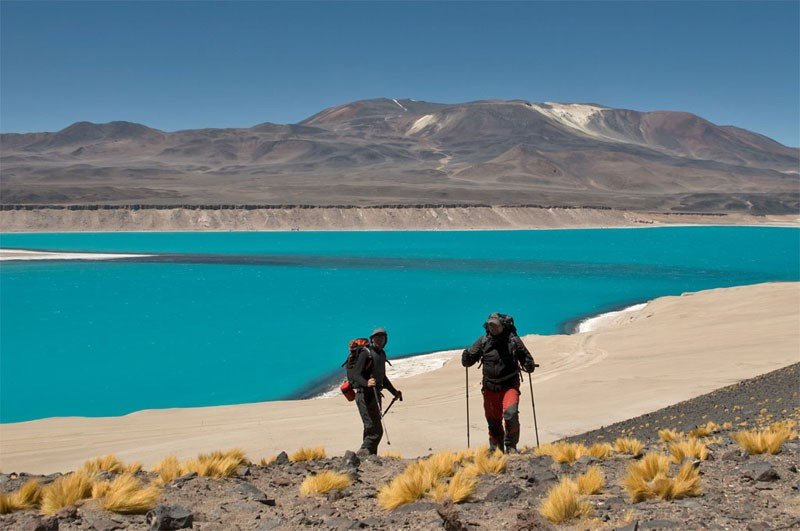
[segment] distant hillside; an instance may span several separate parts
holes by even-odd
[[[800,151],[753,132],[729,126],[719,126],[686,112],[640,112],[586,104],[531,103],[523,101],[482,101],[453,105],[377,98],[329,108],[295,125],[264,124],[249,128],[184,130],[170,133],[123,121],[99,125],[81,121],[55,133],[7,134],[0,135],[1,195],[2,204],[305,204],[309,205],[456,204],[594,206],[639,210],[784,214],[800,212]]]

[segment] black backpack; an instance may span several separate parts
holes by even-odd
[[[495,318],[499,319],[504,328],[512,334],[517,335],[517,330],[514,323],[514,318],[510,315],[495,312],[490,315],[489,318]],[[487,324],[484,324],[485,329]]]

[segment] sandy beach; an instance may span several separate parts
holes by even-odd
[[[591,331],[572,335],[528,336],[523,339],[541,366],[533,378],[540,439],[545,442],[624,420],[799,361],[800,351],[800,283],[770,283],[757,285],[713,290],[656,299],[640,309],[625,312],[592,327]],[[184,458],[207,450],[241,447],[252,460],[308,446],[323,446],[333,455],[360,445],[361,426],[355,406],[339,396],[328,398],[202,408],[142,411],[118,418],[55,418],[0,426],[0,470],[46,473],[76,469],[85,459],[113,452],[126,461],[140,460],[148,467],[169,454]],[[391,447],[384,438],[381,448],[395,450],[409,456],[426,454],[433,450],[466,447],[464,372],[456,353],[441,369],[406,378],[393,378],[407,400],[394,406],[386,420]],[[479,371],[474,369],[469,372],[470,418],[472,445],[485,444],[486,432],[481,403]],[[535,443],[527,380],[521,398],[522,444]]]
[[[0,262],[5,261],[56,260],[109,260],[127,258],[141,258],[149,255],[111,253],[91,253],[69,252],[56,252],[36,251],[16,249],[0,249]]]

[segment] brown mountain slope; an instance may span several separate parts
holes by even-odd
[[[186,130],[168,133],[129,122],[103,124],[77,123],[55,133],[5,134],[0,137],[0,196],[4,204],[297,204],[340,205],[441,203],[456,204],[530,204],[712,212],[793,213],[799,210],[798,149],[787,147],[761,135],[730,126],[718,126],[689,113],[628,111],[591,104],[530,103],[523,101],[483,101],[449,105],[406,100],[379,99],[354,102],[324,110],[296,125],[260,124],[250,128]]]

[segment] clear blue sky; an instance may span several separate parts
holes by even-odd
[[[326,107],[369,97],[411,98],[437,102],[459,102],[492,98],[537,101],[590,102],[639,110],[681,110],[695,113],[717,123],[744,127],[793,146],[800,145],[800,5],[797,1],[778,2],[648,3],[252,3],[132,2],[56,3],[3,1],[0,5],[0,129],[4,132],[55,131],[77,121],[129,120],[165,130],[207,127],[244,127],[263,122],[294,123]]]

